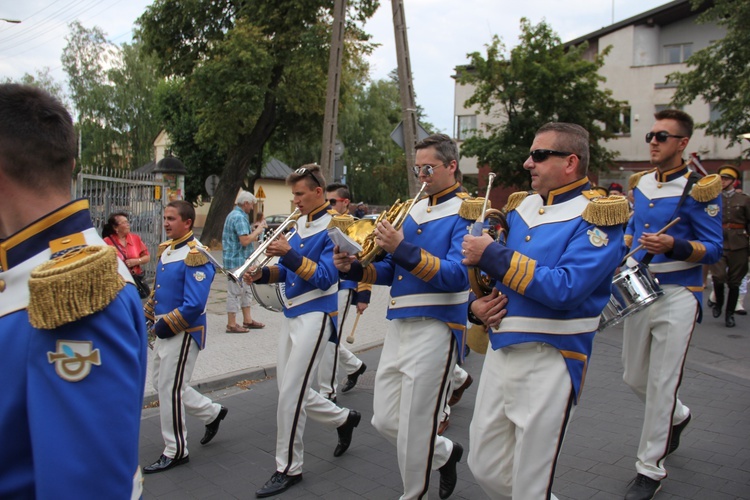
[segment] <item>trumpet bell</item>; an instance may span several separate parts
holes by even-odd
[[[362,261],[367,257],[372,255],[376,250],[376,246],[374,240],[374,230],[376,225],[376,221],[372,219],[360,219],[348,226],[344,232],[349,237],[354,240],[362,246],[363,250],[357,254],[357,259]]]
[[[472,351],[481,355],[485,355],[489,344],[489,337],[487,328],[483,325],[474,325],[467,331],[467,344]]]

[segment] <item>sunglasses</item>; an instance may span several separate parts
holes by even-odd
[[[444,164],[434,165],[424,165],[420,167],[416,165],[412,167],[413,172],[415,177],[419,177],[420,173],[426,176],[430,177],[434,174],[434,169],[440,166],[445,166]]]
[[[335,204],[339,202],[343,202],[347,200],[348,199],[340,198],[331,198],[327,200],[331,205]]]
[[[650,143],[655,137],[658,143],[662,143],[666,142],[668,138],[684,138],[687,136],[675,135],[670,134],[666,131],[660,131],[655,133],[651,132],[647,133],[645,137],[647,143]]]
[[[530,152],[530,156],[535,163],[540,163],[545,161],[551,156],[566,157],[572,155],[578,156],[574,153],[568,152],[563,152],[554,150],[544,149],[537,149]]]
[[[322,187],[321,183],[313,173],[312,171],[307,169],[307,168],[302,167],[295,170],[295,173],[302,176],[306,175],[310,175],[313,179],[317,185],[318,187]]]

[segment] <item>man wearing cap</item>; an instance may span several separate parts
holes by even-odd
[[[739,294],[739,288],[743,278],[748,272],[749,241],[748,236],[750,221],[750,196],[736,191],[734,185],[740,176],[737,169],[729,165],[724,165],[719,170],[722,187],[722,204],[723,254],[718,262],[710,266],[716,300],[712,307],[713,318],[718,318],[721,314],[725,301],[724,285],[728,286],[725,314],[725,325],[730,328],[735,326],[734,314]]]
[[[361,218],[363,218],[365,214],[365,206],[363,202],[359,202],[356,209],[354,213],[354,217]]]
[[[611,183],[608,190],[610,196],[623,196],[623,186],[617,183]]]

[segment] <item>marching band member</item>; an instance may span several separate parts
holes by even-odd
[[[276,470],[272,476],[255,494],[260,498],[277,495],[302,480],[303,450],[303,434],[307,417],[337,427],[338,442],[333,455],[339,457],[349,448],[354,430],[362,417],[357,411],[341,408],[311,388],[312,378],[329,341],[336,341],[338,275],[332,261],[333,245],[327,232],[331,217],[325,195],[325,182],[318,165],[305,165],[287,177],[286,182],[291,187],[295,204],[302,214],[297,221],[297,231],[288,241],[283,234],[269,244],[265,255],[281,257],[276,265],[251,270],[243,275],[246,282],[268,283],[285,282],[284,318],[279,339],[277,365],[277,382],[279,390],[277,413]]]
[[[624,254],[623,225],[628,215],[628,204],[624,197],[605,198],[593,190],[586,175],[589,161],[589,133],[579,125],[565,123],[548,123],[537,131],[528,157],[523,166],[530,174],[533,194],[522,192],[512,194],[506,207],[508,224],[507,247],[495,242],[490,236],[464,236],[464,264],[476,266],[498,281],[493,293],[471,302],[469,318],[474,322],[491,326],[490,341],[479,384],[470,432],[469,466],[481,487],[492,499],[552,499],[552,482],[566,429],[580,396],[601,312],[608,302],[613,274]],[[502,298],[506,296],[507,308],[503,311]]]
[[[77,135],[70,115],[60,102],[38,87],[4,84],[0,86],[0,343],[0,375],[3,381],[0,416],[0,498],[29,498],[126,499],[141,497],[142,479],[138,459],[139,433],[147,359],[146,330],[139,297],[128,268],[117,257],[115,249],[106,245],[93,226],[87,200],[70,201],[70,188],[77,150]]]
[[[467,196],[459,184],[458,155],[457,146],[446,134],[435,134],[416,144],[416,165],[413,170],[420,182],[426,183],[427,197],[417,201],[400,229],[396,229],[387,221],[380,222],[374,231],[376,244],[388,253],[383,260],[364,267],[355,257],[339,251],[333,257],[342,278],[391,286],[391,298],[386,318],[391,321],[386,335],[375,382],[373,426],[395,445],[404,489],[402,499],[420,498],[427,495],[431,470],[440,470],[439,497],[446,498],[452,494],[457,481],[456,466],[464,453],[461,445],[437,434],[439,418],[445,403],[454,364],[463,357],[465,342],[465,321],[469,286],[466,269],[460,262],[461,240],[471,222],[458,214]]]
[[[654,255],[649,266],[665,293],[651,306],[626,318],[624,324],[623,349],[624,381],[645,404],[645,416],[638,449],[636,467],[637,475],[625,498],[629,500],[651,499],[661,486],[661,481],[667,474],[663,464],[666,456],[678,448],[681,433],[691,419],[689,408],[680,401],[678,394],[685,358],[696,321],[700,321],[703,284],[701,264],[712,264],[720,258],[722,250],[721,182],[717,174],[697,179],[690,172],[682,157],[693,131],[693,119],[681,110],[665,110],[655,114],[656,121],[646,137],[650,150],[650,160],[656,169],[636,175],[630,184],[634,187],[634,212],[626,231],[626,243],[638,242],[645,247],[628,259],[629,267],[644,260],[646,254]],[[678,216],[679,222],[664,234],[653,234]]]
[[[185,410],[205,422],[207,428],[200,444],[207,444],[216,434],[222,420],[226,417],[228,410],[192,388],[189,384],[199,352],[206,346],[206,306],[215,270],[208,260],[197,248],[200,243],[195,238],[192,230],[195,217],[194,207],[186,201],[178,200],[169,203],[164,212],[164,225],[166,234],[170,239],[159,246],[154,291],[144,307],[146,318],[153,323],[153,331],[157,338],[155,342],[152,374],[153,384],[158,393],[161,427],[165,448],[158,460],[144,469],[145,474],[162,472],[190,461],[187,445],[187,428],[185,424]]]

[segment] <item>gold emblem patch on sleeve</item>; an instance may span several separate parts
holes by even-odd
[[[193,275],[196,281],[201,282],[206,278],[206,276],[204,272],[200,271],[196,272]]]
[[[101,363],[100,353],[99,349],[92,349],[93,343],[89,341],[80,341],[58,340],[56,344],[56,352],[47,352],[48,363],[54,363],[56,373],[63,379],[69,382],[77,382],[82,380],[90,374],[92,364],[100,367]]]
[[[586,232],[588,233],[590,242],[593,246],[598,247],[607,246],[608,242],[608,235],[599,228],[595,228]]]

